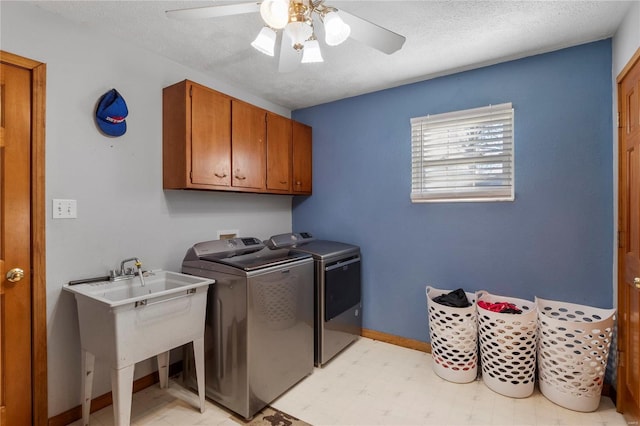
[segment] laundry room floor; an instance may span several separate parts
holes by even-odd
[[[531,397],[520,399],[505,397],[487,388],[481,380],[466,384],[454,384],[440,378],[433,371],[429,354],[365,338],[361,338],[321,369],[316,368],[313,373],[271,404],[275,408],[313,425],[482,425],[598,425],[603,426],[628,425],[621,414],[617,413],[610,398],[602,397],[598,410],[591,413],[580,413],[563,408],[549,401],[536,389]],[[201,414],[197,408],[197,396],[173,381],[167,391],[155,385],[134,394],[132,406],[132,425],[167,426],[207,425],[238,426],[240,422],[229,413],[208,401],[205,413]],[[113,422],[112,406],[91,414],[90,425],[111,426]],[[73,426],[80,426],[82,421],[76,421]]]

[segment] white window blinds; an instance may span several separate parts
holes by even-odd
[[[414,118],[411,119],[412,139],[412,181],[411,198],[412,202],[455,201],[506,201],[514,199],[514,151],[513,146],[514,112],[511,103],[497,105]]]

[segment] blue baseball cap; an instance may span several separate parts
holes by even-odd
[[[125,119],[128,114],[128,110],[125,101],[116,89],[112,89],[100,97],[96,111],[96,122],[101,131],[107,135],[117,137],[123,135],[126,131],[126,124]]]

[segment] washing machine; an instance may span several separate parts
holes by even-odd
[[[208,293],[205,329],[205,396],[245,418],[249,419],[295,384],[313,372],[314,365],[313,348],[314,331],[313,260],[310,254],[285,248],[269,248],[259,239],[251,237],[208,241],[195,244],[188,250],[182,263],[182,273],[215,279]],[[184,377],[187,385],[195,386],[195,367],[189,351],[185,351]]]

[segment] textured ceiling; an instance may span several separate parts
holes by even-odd
[[[278,73],[278,60],[260,53],[249,45],[263,25],[259,13],[185,21],[166,18],[164,11],[168,10],[234,3],[238,2],[214,1],[34,1],[38,6],[67,18],[113,34],[135,44],[254,94],[276,104],[292,110],[465,70],[602,39],[613,35],[632,2],[602,1],[326,1],[326,3],[406,36],[406,42],[400,51],[387,55],[351,39],[336,47],[329,47],[320,41],[325,63],[303,64],[294,72]]]

